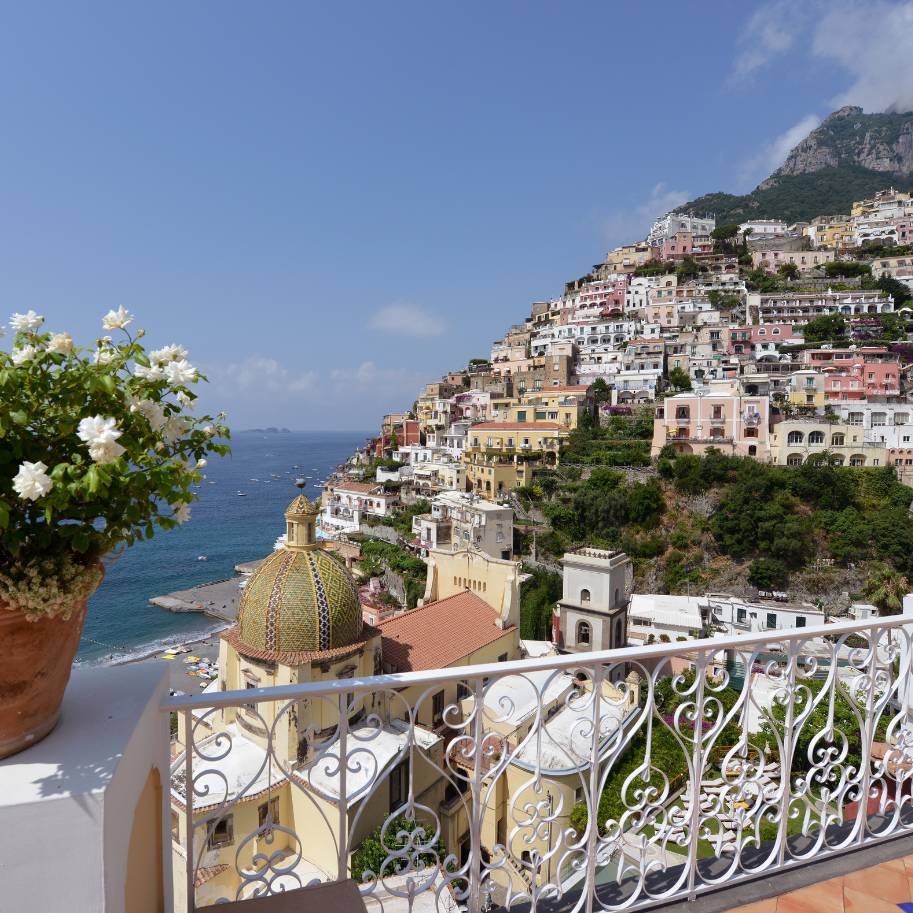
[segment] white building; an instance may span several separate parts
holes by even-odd
[[[746,231],[750,232],[749,237],[753,239],[764,237],[771,237],[785,235],[787,231],[787,225],[784,221],[769,219],[760,219],[756,220],[749,220],[739,225],[739,232],[744,235]]]
[[[486,553],[491,557],[503,560],[511,560],[513,543],[513,511],[510,507],[488,501],[469,493],[458,491],[445,491],[433,498],[431,512],[413,517],[413,532],[416,536],[416,544],[424,551],[431,549],[456,551],[470,546]]]
[[[398,501],[396,495],[384,491],[383,485],[346,480],[335,483],[328,483],[324,489],[319,523],[323,530],[333,532],[355,532],[359,530],[362,518],[367,514],[380,517],[388,516]]]
[[[563,652],[577,652],[620,648],[627,644],[626,619],[633,582],[633,564],[625,553],[585,547],[565,554],[562,560],[563,574],[562,598],[556,607],[554,617],[555,641]]]
[[[767,599],[750,600],[726,594],[708,594],[702,599],[701,612],[707,626],[732,634],[781,630],[792,630],[826,623],[823,610],[811,604],[798,604],[771,598]]]
[[[716,226],[715,216],[698,216],[673,212],[669,212],[654,221],[647,239],[648,243],[652,245],[660,244],[665,240],[674,238],[678,233],[689,233],[693,235],[709,236]]]

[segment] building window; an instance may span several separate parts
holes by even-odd
[[[267,803],[263,803],[258,806],[259,829],[265,829],[265,832],[271,832],[272,827],[280,824],[279,811],[279,796],[270,799]]]
[[[212,825],[212,829],[208,838],[207,845],[210,850],[217,849],[233,844],[233,815],[229,814],[219,819]]]
[[[808,443],[811,445],[820,445],[824,444],[825,440],[825,436],[823,432],[819,431],[811,431],[808,438]]]
[[[787,465],[792,466],[798,466],[802,465],[802,454],[790,454],[787,458]]]
[[[590,644],[591,634],[590,623],[583,621],[577,623],[576,634],[576,644]]]
[[[580,604],[588,604],[591,599],[591,592],[587,589],[582,589],[580,593]]]
[[[398,810],[406,801],[408,789],[408,764],[404,761],[391,770],[389,780],[389,808],[392,813]]]
[[[738,624],[743,624],[747,623],[747,610],[743,608],[738,608],[736,615],[736,620]]]
[[[804,441],[804,434],[800,431],[795,430],[789,432],[787,439],[787,443],[791,445],[800,444]]]
[[[442,724],[443,720],[445,693],[442,689],[432,696],[432,725],[436,727]]]
[[[766,615],[766,624],[767,628],[772,630],[777,628],[777,618],[776,614],[772,612],[768,612]]]
[[[796,616],[796,628],[804,628],[806,625],[806,618],[803,616]]]
[[[831,446],[843,446],[845,442],[845,435],[842,433],[833,433],[831,440]]]

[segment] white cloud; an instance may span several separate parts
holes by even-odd
[[[814,57],[837,64],[851,79],[850,87],[829,101],[833,106],[858,105],[868,112],[913,111],[913,0],[836,0],[828,3],[823,0],[770,0],[753,13],[738,39],[733,74],[737,81],[752,75],[795,47],[808,48]]]
[[[789,50],[794,44],[808,9],[793,0],[775,0],[761,6],[752,14],[738,40],[738,50],[733,72],[734,79],[739,80],[747,78],[763,67],[775,57]]]
[[[665,184],[660,182],[653,187],[647,200],[633,209],[614,211],[603,222],[605,237],[609,244],[627,244],[645,237],[653,221],[658,217],[688,201],[691,197],[688,192],[667,189]]]
[[[410,402],[417,396],[422,384],[422,376],[419,372],[403,368],[382,368],[369,359],[352,368],[334,368],[329,374],[330,381],[338,393],[352,392],[358,394],[368,393],[379,398],[387,398],[395,396],[406,396]]]
[[[417,337],[429,337],[442,335],[446,329],[446,324],[442,319],[416,305],[405,302],[395,302],[379,309],[370,319],[369,326],[373,329],[387,333]]]
[[[826,13],[815,28],[812,47],[815,55],[839,63],[852,77],[852,86],[832,100],[835,106],[853,104],[871,112],[890,110],[906,112],[913,110],[913,0],[898,3],[877,0],[859,4],[842,4]]]
[[[246,397],[258,397],[263,396],[288,398],[309,398],[316,397],[318,390],[318,377],[315,371],[308,371],[297,373],[290,370],[275,359],[257,355],[252,355],[237,363],[231,363],[213,368],[208,373],[212,385],[229,394],[234,394]]]
[[[773,140],[766,144],[739,167],[739,181],[752,186],[782,165],[791,150],[820,123],[820,118],[814,114],[808,114]]]

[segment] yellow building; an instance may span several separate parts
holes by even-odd
[[[855,246],[853,222],[846,220],[818,226],[815,230],[814,242],[815,248],[842,249]]]
[[[533,469],[544,466],[548,467],[558,465],[561,447],[570,434],[568,428],[556,422],[488,422],[470,426],[462,459],[466,469],[466,488],[490,499],[504,499],[513,489],[531,484]]]
[[[516,423],[531,422],[538,424],[543,422],[556,423],[570,430],[577,428],[582,413],[592,410],[592,402],[587,398],[588,385],[564,385],[548,387],[522,394],[519,403],[512,408],[511,421]]]
[[[885,445],[864,442],[864,429],[860,426],[827,421],[815,418],[786,419],[772,427],[770,444],[771,460],[774,464],[796,466],[826,457],[834,464],[864,467],[883,466],[888,464],[888,455]]]

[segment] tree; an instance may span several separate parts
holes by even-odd
[[[419,843],[426,844],[433,838],[436,830],[434,825],[412,820],[401,814],[387,823],[385,832],[383,824],[364,840],[352,856],[352,877],[357,882],[361,882],[365,872],[373,872],[376,876],[387,877],[399,871],[415,871],[417,866],[433,867],[445,863],[446,849],[440,839],[424,853],[409,852],[405,857],[394,857],[387,862],[388,857],[394,849],[401,849],[409,844],[409,839],[406,835],[411,834],[418,828],[425,832]]]
[[[899,307],[902,303],[913,299],[913,290],[907,285],[890,276],[883,276],[875,282],[875,286],[893,298],[895,308]]]
[[[840,339],[846,335],[846,322],[843,316],[839,314],[821,315],[811,320],[805,325],[803,334],[806,342],[819,342]]]
[[[691,379],[687,372],[677,366],[669,371],[668,379],[672,387],[680,390],[687,391],[692,389]]]
[[[799,278],[800,272],[799,268],[795,263],[787,262],[780,265],[778,269],[778,274],[784,278],[790,280],[795,280]]]
[[[390,437],[390,447],[393,451],[399,449],[398,437],[395,430],[392,430]]]
[[[719,241],[730,240],[739,234],[739,224],[735,223],[726,223],[718,226],[711,231],[711,238]]]
[[[678,279],[681,281],[694,280],[699,274],[700,268],[697,262],[690,256],[685,256],[677,267],[676,272]]]
[[[859,261],[842,261],[836,260],[829,263],[825,264],[824,269],[826,276],[830,278],[835,277],[847,278],[871,275],[871,268],[869,264]]]
[[[863,589],[865,595],[880,611],[882,615],[897,614],[901,612],[903,607],[903,597],[910,592],[910,584],[905,576],[888,565],[884,564],[876,564],[866,580]]]
[[[605,402],[609,401],[611,394],[611,389],[603,377],[599,377],[590,385],[590,392],[594,401],[597,406]]]
[[[760,590],[771,590],[786,583],[788,572],[784,564],[780,561],[773,559],[757,558],[750,563],[748,574],[748,581]]]

